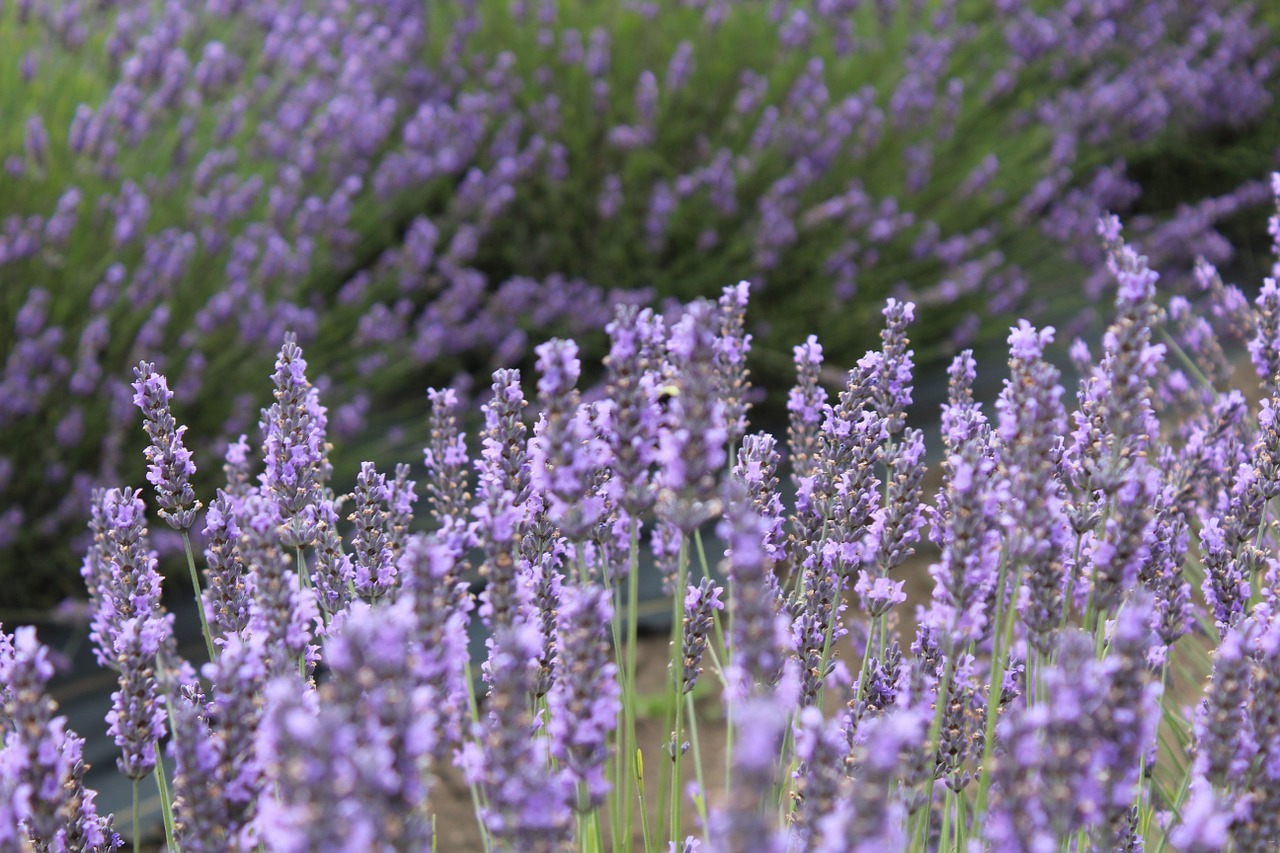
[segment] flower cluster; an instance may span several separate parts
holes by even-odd
[[[1193,394],[1169,355],[1215,354],[1231,335],[1261,353],[1277,350],[1269,288],[1252,307],[1214,273],[1193,307],[1217,324],[1184,326],[1157,302],[1154,273],[1110,218],[1098,223],[1117,297],[1096,363],[1075,345],[1081,375],[1073,411],[1052,360],[1055,329],[1020,322],[1008,333],[1008,372],[989,421],[977,396],[973,353],[956,356],[942,419],[942,479],[930,502],[924,431],[911,426],[913,304],[889,299],[879,348],[861,357],[836,394],[820,393],[817,340],[798,346],[789,443],[796,495],[780,491],[781,442],[734,426],[751,388],[726,355],[745,345],[737,315],[748,290],[740,285],[660,314],[621,307],[611,329],[610,404],[580,399],[578,349],[564,338],[539,346],[538,419],[530,429],[518,372],[495,373],[479,457],[472,462],[453,391],[434,391],[425,458],[432,519],[412,518],[416,485],[402,466],[392,481],[366,462],[349,497],[329,488],[327,420],[295,339],[285,338],[275,379],[280,399],[261,419],[262,474],[254,484],[244,440],[227,451],[227,483],[206,511],[208,652],[201,679],[177,653],[147,537],[142,493],[118,488],[97,494],[84,570],[98,659],[120,676],[108,722],[128,778],[157,777],[171,849],[300,850],[423,849],[439,843],[441,765],[452,760],[470,789],[476,828],[488,850],[598,851],[641,833],[645,849],[812,851],[1135,849],[1272,850],[1280,837],[1280,530],[1267,507],[1280,493],[1274,395],[1256,405],[1203,375]],[[0,808],[26,844],[73,832],[87,850],[118,843],[83,786],[82,745],[42,693],[52,668],[30,629],[0,635]],[[671,629],[661,749],[639,737],[635,624],[644,527],[670,571]],[[710,704],[725,725],[727,779],[708,781],[701,749]],[[484,658],[472,679],[468,629],[487,629]],[[481,551],[486,589],[473,591],[466,560]],[[172,512],[173,480],[153,482],[162,514]],[[720,561],[703,557],[713,523],[725,548]],[[174,764],[172,784],[156,750],[167,737]],[[926,523],[934,553],[914,558]],[[1257,388],[1275,394],[1263,357]],[[335,507],[353,508],[344,528]]]
[[[531,335],[578,335],[586,353],[618,303],[641,303],[646,292],[686,299],[747,275],[771,322],[742,327],[747,288],[739,286],[718,304],[724,344],[716,353],[730,440],[745,432],[747,350],[776,352],[816,330],[830,354],[850,361],[874,327],[883,296],[910,297],[923,312],[957,311],[934,337],[972,338],[982,316],[1030,309],[1078,272],[1095,298],[1107,282],[1092,224],[1104,210],[1131,210],[1183,138],[1237,128],[1267,113],[1277,67],[1265,25],[1267,5],[1224,0],[1149,0],[1047,8],[1020,0],[942,4],[925,16],[910,2],[628,3],[618,10],[548,1],[427,6],[408,0],[231,0],[200,4],[31,2],[7,5],[0,18],[7,99],[21,106],[0,146],[0,271],[9,287],[0,352],[0,553],[37,567],[81,523],[93,489],[132,478],[128,367],[142,362],[136,392],[154,434],[148,474],[174,491],[160,499],[165,520],[188,530],[190,461],[251,429],[262,397],[256,378],[287,330],[309,347],[336,437],[351,439],[406,408],[424,371],[443,383],[461,366],[499,368],[527,356]],[[1188,268],[1197,253],[1218,262],[1231,250],[1214,223],[1266,198],[1266,186],[1233,173],[1221,197],[1177,196],[1185,205],[1170,217],[1134,217],[1129,224],[1161,267]],[[271,486],[305,492],[325,477],[313,458],[267,458]],[[191,447],[165,421],[161,372],[188,406]],[[323,535],[324,519],[296,518],[285,503],[283,519],[299,544]],[[31,601],[61,584],[36,571],[14,592]],[[278,449],[308,446],[296,411]],[[783,380],[775,358],[752,368],[772,383]],[[411,439],[403,429],[385,438],[400,454]],[[209,465],[191,487],[212,491]]]

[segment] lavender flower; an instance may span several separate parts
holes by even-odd
[[[666,421],[660,434],[658,449],[659,489],[657,511],[660,518],[674,524],[687,534],[720,511],[716,494],[718,476],[725,466],[728,434],[723,403],[718,399],[715,368],[716,350],[716,330],[711,327],[716,317],[711,303],[704,300],[692,303],[672,330],[669,345],[672,360],[678,372],[675,384],[679,392],[668,403]]]
[[[906,845],[903,828],[904,803],[893,793],[894,781],[901,773],[904,759],[921,743],[927,727],[926,721],[915,710],[900,710],[868,721],[860,726],[851,763],[856,772],[842,785],[834,810],[817,825],[821,840],[813,848],[824,853],[840,850],[869,853],[876,850],[903,849]]]
[[[469,465],[464,434],[459,431],[457,412],[459,404],[455,389],[427,389],[432,408],[429,445],[424,451],[424,462],[431,475],[427,481],[427,498],[433,517],[448,541],[454,544],[461,556],[472,540],[465,524],[466,509],[470,502],[468,469]]]
[[[722,523],[718,532],[728,542],[726,574],[729,582],[729,605],[732,616],[729,644],[730,660],[725,669],[729,695],[739,697],[756,695],[776,684],[781,677],[787,654],[792,651],[786,609],[768,578],[773,569],[763,548],[768,529],[764,519],[742,501],[729,499],[730,514]]]
[[[1043,360],[1043,348],[1054,339],[1053,328],[1037,330],[1023,320],[1009,335],[1010,375],[997,403],[998,430],[1008,486],[1010,523],[1017,526],[1009,531],[1008,561],[1013,578],[1024,577],[1029,594],[1021,614],[1029,629],[1031,642],[1039,650],[1047,649],[1061,618],[1065,569],[1063,554],[1067,536],[1060,488],[1053,475],[1053,446],[1066,425],[1057,370]]]
[[[390,494],[387,487],[385,475],[379,474],[372,462],[363,462],[357,479],[355,491],[352,496],[354,507],[347,519],[356,525],[351,539],[355,576],[354,581],[357,594],[366,601],[373,602],[393,591],[396,581],[394,557],[386,530],[390,514],[384,505],[389,502]]]
[[[183,441],[187,426],[178,426],[170,411],[169,402],[173,395],[164,376],[156,373],[154,364],[143,361],[135,369],[134,404],[143,411],[145,429],[152,442],[145,452],[149,463],[147,479],[156,489],[160,516],[175,529],[184,531],[190,528],[201,505],[196,499],[190,480],[197,470]]]
[[[281,544],[288,548],[302,548],[313,543],[317,532],[316,505],[323,487],[331,473],[326,436],[327,418],[326,409],[320,405],[318,392],[306,378],[306,362],[293,334],[288,334],[279,353],[273,378],[276,402],[263,411],[260,424],[264,437],[263,451],[266,467],[260,478],[264,493],[272,499],[279,516]]]
[[[576,386],[580,372],[577,346],[573,341],[554,340],[538,347],[539,397],[544,413],[529,444],[531,486],[544,493],[550,514],[565,536],[573,541],[582,540],[604,517],[606,508],[603,496],[594,488],[597,473],[608,465],[609,448],[597,426],[601,410],[580,404]]]
[[[819,383],[820,370],[823,358],[822,347],[811,334],[806,343],[793,348],[798,381],[789,393],[787,408],[790,414],[788,433],[789,457],[792,469],[792,481],[798,487],[805,478],[814,475],[819,444],[819,429],[828,395]]]
[[[912,402],[913,351],[909,349],[909,340],[906,335],[906,326],[914,320],[915,303],[899,301],[889,298],[882,312],[886,326],[881,332],[883,358],[880,364],[882,379],[877,385],[875,398],[877,411],[885,420],[885,426],[890,436],[896,435],[902,428],[905,422],[905,410]]]
[[[175,835],[185,849],[198,853],[227,849],[229,823],[225,799],[221,795],[222,742],[210,730],[202,704],[197,697],[181,697],[172,703],[175,735],[168,748],[175,761],[173,782]]]
[[[734,286],[724,288],[717,304],[720,320],[720,330],[716,342],[717,376],[721,384],[719,395],[724,408],[724,419],[730,444],[737,442],[746,431],[749,402],[746,398],[750,389],[746,360],[753,336],[745,332],[745,315],[750,287],[748,282],[743,281]]]
[[[350,555],[345,552],[342,540],[337,531],[338,517],[334,507],[334,502],[327,494],[319,504],[317,509],[318,527],[314,548],[315,552],[315,566],[311,573],[311,581],[319,607],[330,617],[344,609],[352,601],[356,575],[356,569]]]
[[[953,361],[951,402],[943,409],[944,439],[950,453],[944,465],[944,485],[937,495],[936,507],[929,515],[932,541],[941,548],[940,560],[929,568],[935,583],[932,603],[925,619],[937,631],[944,650],[949,654],[988,635],[990,617],[984,604],[994,594],[1003,529],[1002,506],[1007,499],[1006,484],[998,475],[998,464],[994,456],[991,431],[968,390],[972,381],[972,357],[967,352]]]
[[[704,577],[695,585],[689,585],[684,599],[685,607],[682,648],[684,655],[684,663],[682,679],[682,694],[693,691],[701,671],[701,661],[705,651],[709,632],[713,624],[714,613],[724,609],[724,603],[718,598],[725,591],[709,577]]]
[[[733,723],[737,730],[732,758],[734,785],[727,803],[711,812],[708,818],[707,830],[715,849],[743,853],[750,850],[780,853],[786,849],[785,839],[775,827],[774,810],[769,801],[778,767],[790,706],[787,696],[762,695],[734,704]]]
[[[248,504],[253,507],[245,538],[251,569],[254,595],[250,608],[248,632],[262,638],[268,658],[267,670],[273,677],[301,669],[304,678],[308,678],[318,659],[312,640],[319,615],[313,592],[300,586],[299,575],[289,568],[289,561],[272,539],[274,512],[261,498]]]
[[[137,491],[113,489],[94,493],[92,525],[93,540],[81,570],[90,596],[91,628],[90,637],[94,641],[99,665],[114,666],[116,638],[124,621],[137,617],[148,618],[160,614],[160,577],[156,569],[156,554],[147,545],[144,505]]]
[[[604,362],[608,373],[607,393],[612,405],[610,421],[611,429],[606,437],[611,450],[615,499],[631,516],[638,516],[650,507],[654,499],[651,469],[655,456],[661,413],[657,402],[659,393],[655,347],[646,339],[645,330],[651,328],[652,313],[647,309],[643,314],[634,306],[620,306],[614,319],[606,328],[611,340],[610,351]]]
[[[818,838],[816,828],[832,811],[838,799],[841,786],[846,777],[844,772],[846,749],[845,738],[838,721],[824,722],[821,710],[808,706],[799,713],[795,730],[795,755],[799,765],[794,775],[796,782],[792,795],[793,802],[790,819],[793,849],[812,849]]]
[[[202,604],[205,608],[211,633],[215,643],[245,630],[248,625],[252,589],[248,586],[251,576],[241,557],[238,542],[240,531],[235,519],[232,501],[221,488],[206,514],[206,525],[203,532],[207,542],[204,552],[206,563],[206,590],[202,596]]]
[[[493,373],[493,398],[481,407],[485,417],[485,428],[482,438],[481,458],[475,462],[478,472],[477,497],[489,507],[486,511],[491,518],[503,502],[518,506],[528,499],[530,480],[526,450],[527,430],[523,421],[523,411],[527,404],[520,383],[520,373],[516,370],[504,369]]]
[[[764,546],[767,559],[776,564],[782,564],[788,557],[788,544],[784,527],[784,509],[778,489],[777,471],[780,464],[780,458],[775,438],[767,433],[754,433],[743,437],[732,473],[733,479],[745,488],[745,497],[750,507],[764,519],[769,527]]]
[[[203,675],[213,686],[213,695],[205,706],[203,714],[215,743],[201,750],[199,746],[174,747],[196,751],[193,758],[202,763],[208,752],[216,751],[219,757],[215,772],[216,785],[201,792],[199,796],[214,801],[204,804],[223,818],[226,839],[237,839],[242,847],[248,843],[260,793],[264,790],[262,763],[254,745],[264,701],[264,692],[268,679],[268,658],[265,638],[258,636],[231,636],[226,639],[217,661],[204,665]]]
[[[455,555],[447,544],[417,533],[408,540],[398,566],[403,592],[411,601],[416,620],[415,639],[424,652],[421,664],[423,682],[436,688],[441,721],[439,747],[456,746],[462,741],[462,724],[468,687],[466,680],[468,614],[474,605],[466,591],[466,583],[457,579]],[[443,748],[436,758],[443,758]]]
[[[531,737],[533,724],[526,701],[533,688],[540,637],[532,625],[518,625],[500,628],[493,639],[487,669],[490,686],[488,719],[478,727],[477,740],[465,744],[459,761],[469,781],[483,786],[488,804],[481,817],[498,850],[553,853],[567,838],[570,813],[564,804],[571,801],[570,782],[563,773],[548,768],[547,741]]]
[[[158,689],[155,667],[163,644],[171,639],[171,618],[158,618],[147,615],[128,618],[118,624],[113,644],[114,662],[119,672],[119,689],[112,694],[112,709],[107,713],[108,732],[123,752],[117,763],[122,773],[135,781],[152,772],[156,765],[156,747],[165,730],[164,698]]]
[[[1279,390],[1276,377],[1280,374],[1280,289],[1275,278],[1266,278],[1256,300],[1256,333],[1249,343],[1249,352],[1258,375],[1269,395],[1274,398]]]
[[[586,799],[576,801],[576,808],[592,811],[602,804],[609,789],[604,773],[609,737],[617,723],[619,710],[619,691],[616,666],[611,662],[606,627],[613,616],[608,594],[603,588],[567,586],[562,590],[556,627],[557,677],[546,698],[550,714],[547,726],[551,742],[551,755],[562,763],[575,783],[582,787]],[[575,799],[566,804],[574,808]]]
[[[45,688],[53,673],[48,650],[38,642],[34,628],[27,626],[18,628],[11,636],[0,631],[0,697],[7,734],[0,756],[0,795],[0,815],[15,820],[0,822],[0,844],[11,850],[26,850],[31,842],[36,850],[81,850],[101,853],[121,847],[124,842],[113,832],[111,816],[98,816],[94,802],[97,793],[84,787],[83,739],[67,728],[65,716],[55,716],[58,704],[47,695]]]

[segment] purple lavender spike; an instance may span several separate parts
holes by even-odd
[[[603,804],[610,787],[604,776],[609,736],[617,724],[620,692],[615,664],[611,663],[607,627],[613,614],[608,594],[603,588],[567,586],[562,590],[556,628],[556,679],[546,698],[550,714],[547,726],[551,741],[551,755],[562,762],[574,782],[585,787],[586,801],[570,801],[570,806],[592,810]]]
[[[548,743],[532,736],[533,724],[526,700],[534,687],[540,642],[538,629],[528,623],[499,628],[492,640],[486,675],[490,683],[487,720],[480,725],[476,740],[465,744],[458,759],[468,780],[482,786],[488,803],[481,816],[497,850],[554,853],[568,838],[570,813],[564,804],[571,801],[569,778],[548,768]]]
[[[59,706],[45,691],[53,672],[48,650],[37,641],[34,627],[19,627],[12,636],[0,631],[0,705],[8,734],[0,754],[0,817],[15,819],[10,823],[0,820],[0,842],[7,850],[24,851],[34,842],[36,850],[80,850],[105,853],[124,844],[112,829],[112,816],[98,816],[94,801],[97,793],[84,787],[83,739],[67,728],[65,716],[54,716]],[[20,830],[19,819],[25,824],[25,832]]]
[[[317,532],[316,509],[323,488],[331,473],[326,435],[327,421],[326,409],[320,404],[318,392],[306,378],[306,362],[293,334],[288,334],[279,353],[273,378],[276,388],[276,402],[262,412],[261,427],[264,435],[263,454],[267,467],[259,478],[264,492],[276,505],[279,518],[281,544],[288,548],[303,548],[313,543]]]
[[[431,513],[446,540],[453,544],[461,555],[472,543],[472,537],[466,522],[470,500],[468,471],[469,463],[464,434],[460,432],[458,424],[459,401],[456,390],[451,389],[427,389],[431,405],[430,440],[424,452],[424,462],[431,476],[426,481],[427,498]]]
[[[178,426],[170,411],[169,402],[173,395],[164,376],[156,373],[154,364],[143,361],[134,371],[136,379],[132,386],[135,390],[134,404],[142,410],[145,419],[144,426],[152,442],[145,452],[149,463],[147,478],[156,490],[160,516],[174,529],[185,531],[190,528],[201,505],[196,499],[189,479],[197,472],[190,454],[182,442],[187,426]]]
[[[672,361],[677,371],[675,386],[679,392],[668,402],[665,423],[659,437],[657,461],[659,469],[657,511],[660,518],[675,525],[687,534],[719,512],[720,504],[716,493],[719,477],[725,467],[728,436],[723,402],[719,399],[715,367],[716,347],[715,311],[711,303],[701,300],[690,305],[672,330],[668,344]]]
[[[370,603],[392,593],[396,584],[396,571],[394,557],[386,532],[389,514],[385,507],[390,497],[385,476],[377,472],[372,462],[363,462],[357,479],[353,499],[353,510],[347,519],[356,525],[351,540],[355,573],[354,583],[357,596]]]
[[[747,428],[747,414],[751,404],[747,398],[750,391],[749,372],[746,367],[746,360],[751,348],[752,335],[745,332],[745,316],[750,288],[750,283],[743,281],[734,286],[725,287],[717,303],[720,320],[720,331],[716,345],[717,375],[721,384],[720,398],[724,407],[724,418],[728,432],[728,440],[731,445],[741,439]]]

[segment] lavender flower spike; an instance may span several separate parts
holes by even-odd
[[[744,280],[736,285],[724,288],[717,304],[720,317],[720,332],[716,342],[716,354],[717,375],[721,381],[720,396],[724,406],[724,417],[730,443],[735,442],[746,433],[747,415],[751,405],[747,398],[750,388],[746,360],[751,347],[752,335],[745,332],[745,314],[751,285]]]
[[[175,772],[173,780],[175,824],[175,835],[183,850],[192,853],[213,853],[230,848],[227,837],[229,823],[220,770],[223,762],[223,743],[211,731],[203,703],[196,697],[177,697],[173,705],[175,736],[168,746],[175,761]]]
[[[660,473],[657,512],[660,518],[676,525],[686,534],[717,515],[720,509],[717,493],[718,478],[727,460],[728,431],[724,406],[720,399],[716,369],[716,347],[715,312],[711,303],[702,300],[692,303],[673,329],[669,343],[671,357],[678,371],[675,384],[679,392],[668,403],[667,418],[659,437],[658,460]]]
[[[266,466],[260,477],[264,493],[272,499],[279,517],[281,544],[288,548],[305,547],[313,543],[317,534],[316,506],[332,470],[328,460],[329,446],[326,439],[327,411],[320,403],[318,392],[305,377],[306,362],[293,334],[288,334],[278,356],[273,380],[276,387],[274,404],[262,412],[261,426],[264,436],[263,454]]]
[[[576,386],[581,371],[577,345],[573,341],[556,339],[537,347],[539,372],[538,397],[544,411],[529,445],[531,485],[545,496],[551,517],[569,540],[582,540],[605,515],[606,507],[603,498],[594,487],[598,471],[606,466],[610,448],[599,433],[597,410],[579,403],[580,396]]]
[[[585,787],[586,799],[577,806],[590,810],[602,805],[610,787],[604,776],[609,736],[618,722],[619,690],[616,665],[610,661],[610,649],[606,629],[612,617],[608,591],[598,586],[565,586],[562,591],[556,629],[558,675],[547,696],[550,718],[548,722],[552,755],[562,762],[575,782]]]
[[[186,531],[193,525],[195,515],[201,506],[189,481],[196,471],[190,451],[182,444],[186,426],[178,426],[170,411],[169,401],[173,395],[164,376],[156,373],[154,364],[143,360],[134,371],[136,381],[131,385],[136,391],[133,402],[144,414],[144,428],[152,442],[145,452],[148,462],[147,480],[155,487],[160,516],[174,529]]]
[[[120,626],[114,642],[115,663],[120,672],[118,690],[112,694],[112,710],[107,714],[108,732],[122,750],[118,763],[122,774],[136,781],[151,772],[156,766],[156,747],[164,732],[164,699],[158,692],[155,669],[156,661],[162,646],[171,636],[171,617],[161,618],[146,616],[127,619]]]
[[[478,726],[477,740],[464,745],[458,760],[469,782],[483,785],[488,805],[481,816],[497,850],[503,853],[555,853],[567,842],[570,812],[564,804],[569,801],[571,783],[562,772],[552,772],[548,766],[547,741],[533,737],[533,720],[529,712],[527,699],[534,687],[541,637],[535,625],[519,623],[498,628],[491,642],[490,658],[486,666],[490,684],[488,720]]]
[[[426,482],[428,503],[431,508],[431,514],[440,527],[441,537],[457,550],[460,557],[473,542],[465,520],[470,500],[466,437],[459,429],[457,413],[459,403],[456,391],[451,388],[441,390],[432,388],[427,391],[431,406],[429,443],[424,452],[424,463],[431,475]]]
[[[698,585],[689,585],[685,598],[684,635],[682,647],[684,654],[684,665],[682,679],[682,693],[688,693],[693,690],[701,671],[701,660],[706,648],[709,633],[713,624],[714,612],[724,609],[724,603],[719,599],[725,590],[709,577],[703,577]]]
[[[389,497],[385,475],[378,473],[372,462],[362,462],[353,497],[354,508],[347,519],[356,525],[350,541],[354,552],[355,586],[357,595],[370,603],[392,591],[396,581],[396,570],[386,530],[389,514],[384,505]]]
[[[8,734],[0,751],[0,850],[26,851],[33,842],[36,850],[71,850],[98,853],[119,848],[123,842],[112,830],[112,817],[99,817],[94,804],[96,793],[84,787],[83,739],[67,728],[65,716],[54,716],[58,704],[46,694],[45,686],[54,673],[47,649],[38,643],[34,627],[22,626],[11,636],[0,631],[0,720]]]

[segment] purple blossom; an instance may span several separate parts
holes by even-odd
[[[416,619],[415,640],[423,648],[422,679],[436,690],[441,722],[438,759],[443,757],[443,747],[459,745],[462,739],[462,722],[467,694],[466,665],[468,654],[467,624],[470,610],[474,607],[464,581],[458,580],[455,554],[448,545],[420,533],[409,538],[399,560],[398,573],[402,580],[402,593],[410,599]]]
[[[477,727],[476,740],[466,743],[458,760],[468,780],[482,786],[488,803],[481,816],[497,850],[553,853],[568,839],[570,813],[564,804],[571,801],[571,782],[564,772],[548,768],[548,741],[533,737],[534,722],[529,712],[527,698],[534,687],[540,638],[535,626],[519,624],[499,629],[492,641],[490,659],[486,665],[490,688],[487,719]]]
[[[238,543],[240,531],[236,522],[231,500],[221,488],[206,514],[206,525],[203,531],[207,543],[204,552],[206,564],[206,589],[201,597],[214,643],[247,629],[252,589],[248,586],[250,576],[241,556]]]
[[[1029,628],[1033,645],[1042,651],[1048,646],[1062,616],[1065,564],[1063,552],[1068,536],[1063,509],[1061,488],[1054,476],[1054,444],[1065,428],[1065,413],[1060,400],[1062,394],[1058,371],[1043,359],[1043,347],[1053,340],[1053,328],[1037,330],[1023,320],[1009,335],[1009,377],[996,405],[1001,453],[1008,482],[1010,538],[1007,557],[1013,578],[1023,578],[1028,592],[1021,613]]]
[[[789,617],[773,582],[769,581],[773,568],[764,546],[769,529],[765,520],[743,500],[729,499],[729,516],[722,520],[718,533],[728,544],[726,556],[730,611],[733,615],[729,639],[730,659],[725,672],[730,697],[755,696],[779,682],[787,655],[793,651],[789,633]]]
[[[112,693],[112,709],[107,713],[108,732],[123,751],[117,762],[122,774],[136,781],[151,772],[156,766],[158,742],[165,732],[164,698],[158,687],[156,671],[161,648],[172,639],[171,616],[162,618],[145,615],[125,619],[117,624],[112,648],[114,664],[119,671],[119,689]]]
[[[390,513],[386,507],[391,497],[384,475],[378,473],[372,462],[363,462],[357,479],[355,491],[352,496],[354,507],[348,519],[356,525],[351,538],[355,575],[354,580],[357,596],[371,603],[391,593],[396,585],[395,559],[387,533]]]
[[[677,373],[674,383],[679,392],[667,403],[666,417],[658,442],[659,491],[657,509],[659,516],[688,533],[717,513],[716,487],[726,462],[726,445],[729,436],[723,402],[719,399],[716,375],[716,316],[712,303],[702,300],[690,305],[672,330],[669,342],[670,356]]]
[[[431,476],[426,481],[427,499],[432,516],[447,540],[462,553],[471,544],[471,535],[467,528],[465,520],[470,499],[468,470],[470,466],[464,433],[460,432],[458,421],[459,402],[456,390],[451,388],[443,390],[429,389],[427,393],[431,403],[430,437],[428,446],[424,451],[424,462]]]
[[[316,535],[316,506],[323,488],[331,473],[326,436],[327,417],[325,408],[320,405],[318,392],[306,378],[306,362],[293,334],[288,334],[279,353],[273,378],[276,388],[276,402],[262,412],[260,424],[264,438],[263,451],[266,467],[260,478],[264,494],[272,499],[279,515],[280,542],[287,548],[303,548],[313,543]]]
[[[554,340],[538,347],[539,401],[544,411],[529,443],[530,477],[532,487],[544,494],[551,517],[569,540],[582,540],[606,515],[605,497],[596,489],[596,481],[609,463],[609,446],[602,436],[601,422],[608,411],[597,406],[580,404],[576,386],[580,371],[577,346],[573,341]]]
[[[816,337],[811,335],[805,343],[793,348],[797,374],[797,383],[789,392],[787,408],[790,414],[788,433],[789,458],[792,470],[792,481],[798,486],[800,481],[814,473],[819,443],[819,428],[828,396],[819,379],[823,358],[823,350]]]
[[[205,751],[215,751],[221,756],[216,768],[217,789],[221,791],[221,797],[203,796],[222,802],[210,802],[207,807],[218,812],[225,821],[225,834],[228,839],[246,840],[263,786],[262,765],[254,744],[264,700],[263,692],[268,680],[266,640],[260,636],[232,636],[227,638],[216,661],[204,665],[203,675],[213,686],[213,692],[203,711],[215,743],[204,747]],[[181,748],[199,749],[195,745]]]
[[[185,531],[193,525],[196,511],[202,506],[195,498],[189,478],[197,472],[190,453],[184,446],[183,437],[187,427],[177,425],[170,411],[169,402],[173,395],[168,389],[165,377],[156,373],[154,364],[143,361],[134,371],[136,379],[132,386],[135,390],[134,403],[144,414],[144,426],[152,444],[147,448],[148,470],[147,479],[156,489],[160,516],[176,529]]]
[[[611,343],[605,362],[608,375],[607,394],[612,404],[609,421],[611,428],[605,437],[610,446],[613,474],[611,481],[615,499],[629,514],[638,515],[651,507],[654,497],[651,468],[657,452],[657,440],[662,414],[659,404],[659,374],[661,349],[646,331],[653,329],[652,312],[646,309],[642,312],[634,306],[619,306],[613,321],[606,327]]]
[[[839,850],[867,853],[877,850],[906,848],[907,841],[904,831],[904,805],[894,793],[894,781],[902,771],[904,760],[918,747],[928,723],[916,710],[899,710],[859,724],[851,760],[858,773],[843,783],[835,809],[817,825],[821,840],[814,848],[825,853],[834,853]]]
[[[607,591],[601,587],[565,586],[561,592],[556,625],[556,679],[547,695],[549,714],[547,727],[551,742],[551,755],[562,763],[574,781],[585,788],[586,801],[578,801],[578,807],[590,810],[602,805],[610,787],[604,776],[605,764],[608,754],[608,740],[618,721],[620,688],[617,682],[617,668],[610,660],[607,626],[613,615]],[[575,799],[566,804],[573,807]]]
[[[301,586],[298,574],[289,567],[289,559],[269,537],[272,531],[270,509],[263,507],[246,529],[247,561],[251,566],[251,584],[255,594],[250,606],[248,633],[261,638],[268,658],[268,671],[274,677],[290,672],[301,672],[304,679],[310,677],[318,658],[313,639],[320,617],[313,590]]]
[[[736,729],[732,759],[733,787],[727,802],[712,811],[708,818],[707,831],[715,849],[736,851],[755,850],[771,853],[780,853],[786,849],[786,839],[778,829],[770,796],[777,773],[790,709],[789,696],[766,694],[734,703],[732,722]]]
[[[194,697],[179,697],[172,705],[175,735],[168,748],[175,763],[173,780],[175,836],[185,848],[197,853],[204,853],[227,848],[229,822],[225,799],[217,794],[221,789],[222,743],[210,729],[202,704]]]
[[[38,642],[34,628],[26,625],[9,635],[0,630],[0,722],[7,733],[0,754],[0,818],[0,846],[7,850],[26,850],[30,841],[40,850],[81,850],[103,853],[124,844],[112,829],[112,817],[98,815],[94,802],[97,793],[83,786],[87,767],[83,758],[84,740],[68,728],[66,716],[54,716],[58,705],[45,691],[53,672],[48,650]]]
[[[724,610],[724,604],[719,597],[725,590],[710,578],[704,576],[697,585],[689,584],[684,600],[685,607],[682,648],[684,656],[682,680],[682,693],[688,693],[692,691],[702,670],[701,663],[716,611]]]
[[[746,360],[751,347],[752,335],[745,332],[745,314],[751,285],[744,281],[734,286],[725,287],[717,303],[720,320],[720,331],[716,341],[715,358],[720,385],[719,394],[724,410],[724,418],[728,431],[728,441],[733,444],[745,434],[750,404],[746,398],[750,390]]]

